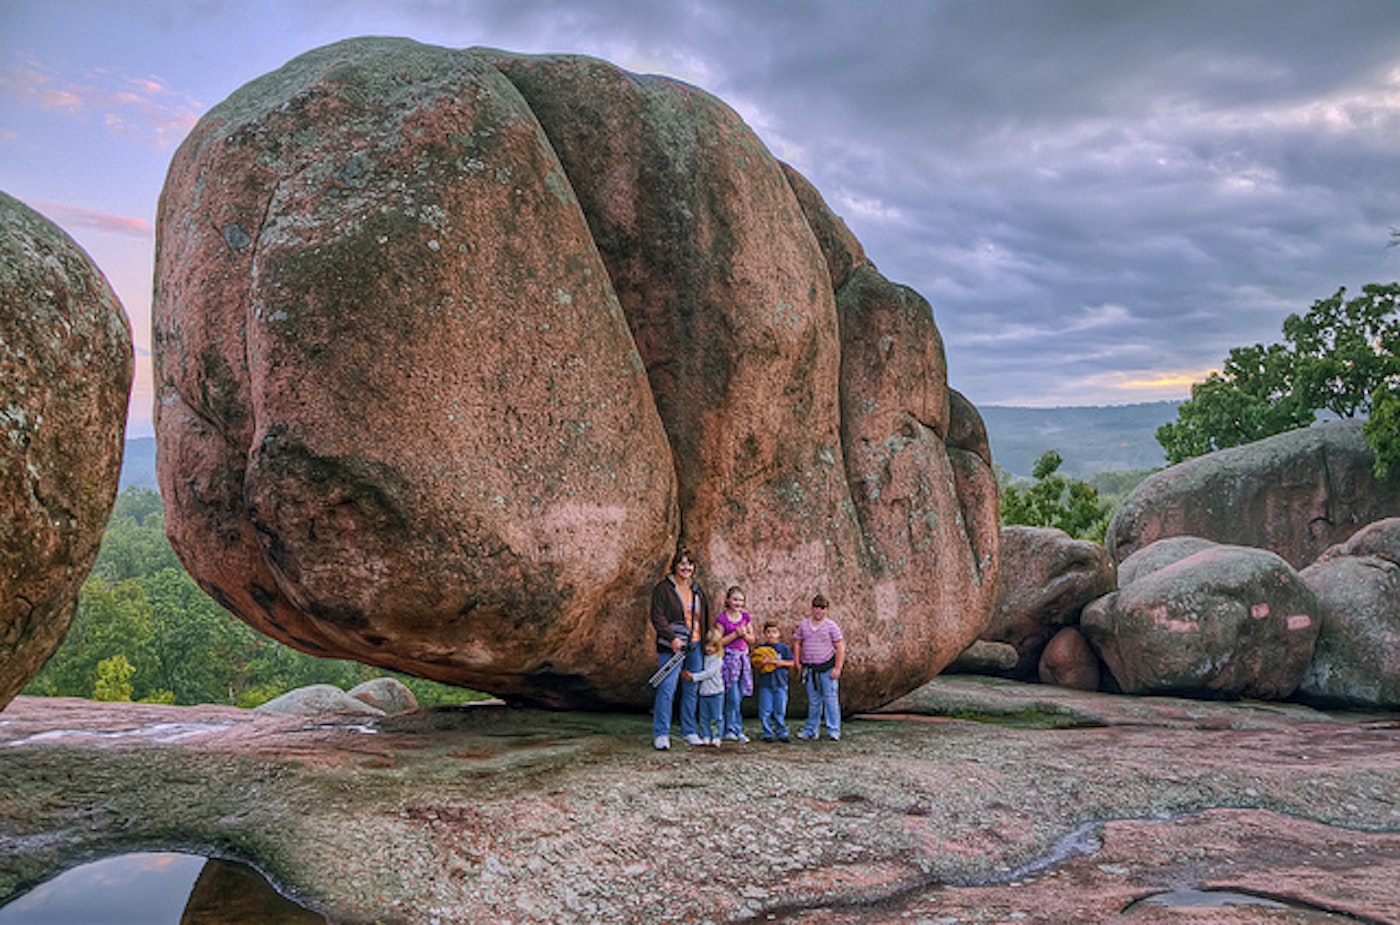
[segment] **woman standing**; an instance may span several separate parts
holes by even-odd
[[[710,629],[709,601],[694,579],[696,563],[689,549],[682,544],[673,558],[670,573],[653,587],[650,616],[655,631],[658,668],[664,667],[678,653],[685,653],[681,668],[688,672],[700,672],[703,666],[703,656],[699,645]],[[653,745],[658,750],[669,749],[673,707],[677,685],[680,690],[680,732],[686,743],[693,745],[702,745],[697,729],[698,683],[681,678],[681,670],[676,670],[663,677],[657,686],[653,710]]]

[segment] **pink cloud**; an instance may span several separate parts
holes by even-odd
[[[202,105],[191,97],[172,89],[156,76],[133,77],[111,69],[96,69],[74,75],[59,75],[36,59],[26,56],[15,66],[0,74],[0,92],[25,105],[83,119],[96,119],[113,133],[134,142],[165,148],[178,143],[197,122]]]
[[[64,228],[82,227],[104,232],[150,239],[153,235],[152,223],[143,219],[115,215],[57,203],[37,202],[32,204],[36,209]]]

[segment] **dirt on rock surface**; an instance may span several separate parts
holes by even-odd
[[[217,707],[188,708],[19,697],[0,717],[0,903],[73,864],[129,850],[178,849],[250,863],[295,899],[339,922],[1101,922],[1400,922],[1400,715],[1326,714],[1299,706],[1100,695],[990,679],[939,679],[877,714],[851,717],[842,740],[653,751],[643,715],[548,713],[496,705],[427,710],[401,716],[281,716]]]

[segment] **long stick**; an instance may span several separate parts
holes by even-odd
[[[674,654],[670,660],[659,668],[655,674],[649,679],[648,684],[653,688],[658,688],[665,679],[678,670],[690,647],[686,646]]]

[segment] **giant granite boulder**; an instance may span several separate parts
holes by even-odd
[[[982,635],[982,639],[1014,645],[1018,653],[1017,665],[1007,674],[1020,680],[1036,680],[1043,648],[1062,628],[1077,625],[1083,606],[1116,588],[1114,565],[1101,544],[1075,539],[1061,529],[1011,525],[1000,530],[1001,584],[992,621]]]
[[[681,534],[700,556],[703,580],[715,597],[738,582],[757,616],[794,623],[815,591],[827,592],[851,644],[842,700],[852,709],[878,705],[924,682],[974,638],[989,616],[996,569],[997,495],[979,415],[947,385],[942,346],[927,302],[882,278],[812,187],[779,162],[725,104],[692,87],[577,56],[525,57],[484,49],[450,50],[397,39],[357,39],[316,50],[245,86],[203,118],[175,156],[161,201],[154,315],[159,471],[172,543],[196,581],[253,627],[308,652],[345,657],[558,708],[643,705],[652,664],[647,597]]]
[[[1164,537],[1191,535],[1224,543],[1269,549],[1301,569],[1325,550],[1371,522],[1400,514],[1400,467],[1395,467],[1388,480],[1378,481],[1372,472],[1374,457],[1365,441],[1360,421],[1335,421],[1320,424],[1182,462],[1153,474],[1137,486],[1116,509],[1105,543],[1118,563],[1134,552]]]
[[[1294,569],[1278,555],[1264,550],[1217,544],[1147,573],[1085,607],[1079,627],[1125,693],[1173,694],[1190,697],[1284,699],[1294,692],[1308,667],[1319,631],[1318,602]]]
[[[1302,571],[1300,575],[1318,599],[1321,627],[1312,661],[1297,691],[1298,699],[1324,706],[1357,709],[1400,709],[1400,518],[1390,518],[1367,527]]]
[[[92,568],[117,491],[133,362],[131,335],[124,311],[101,272],[69,236],[25,205],[0,192],[0,377],[5,402],[0,409],[0,618],[0,709],[18,693],[62,642],[75,611],[79,589]]]

